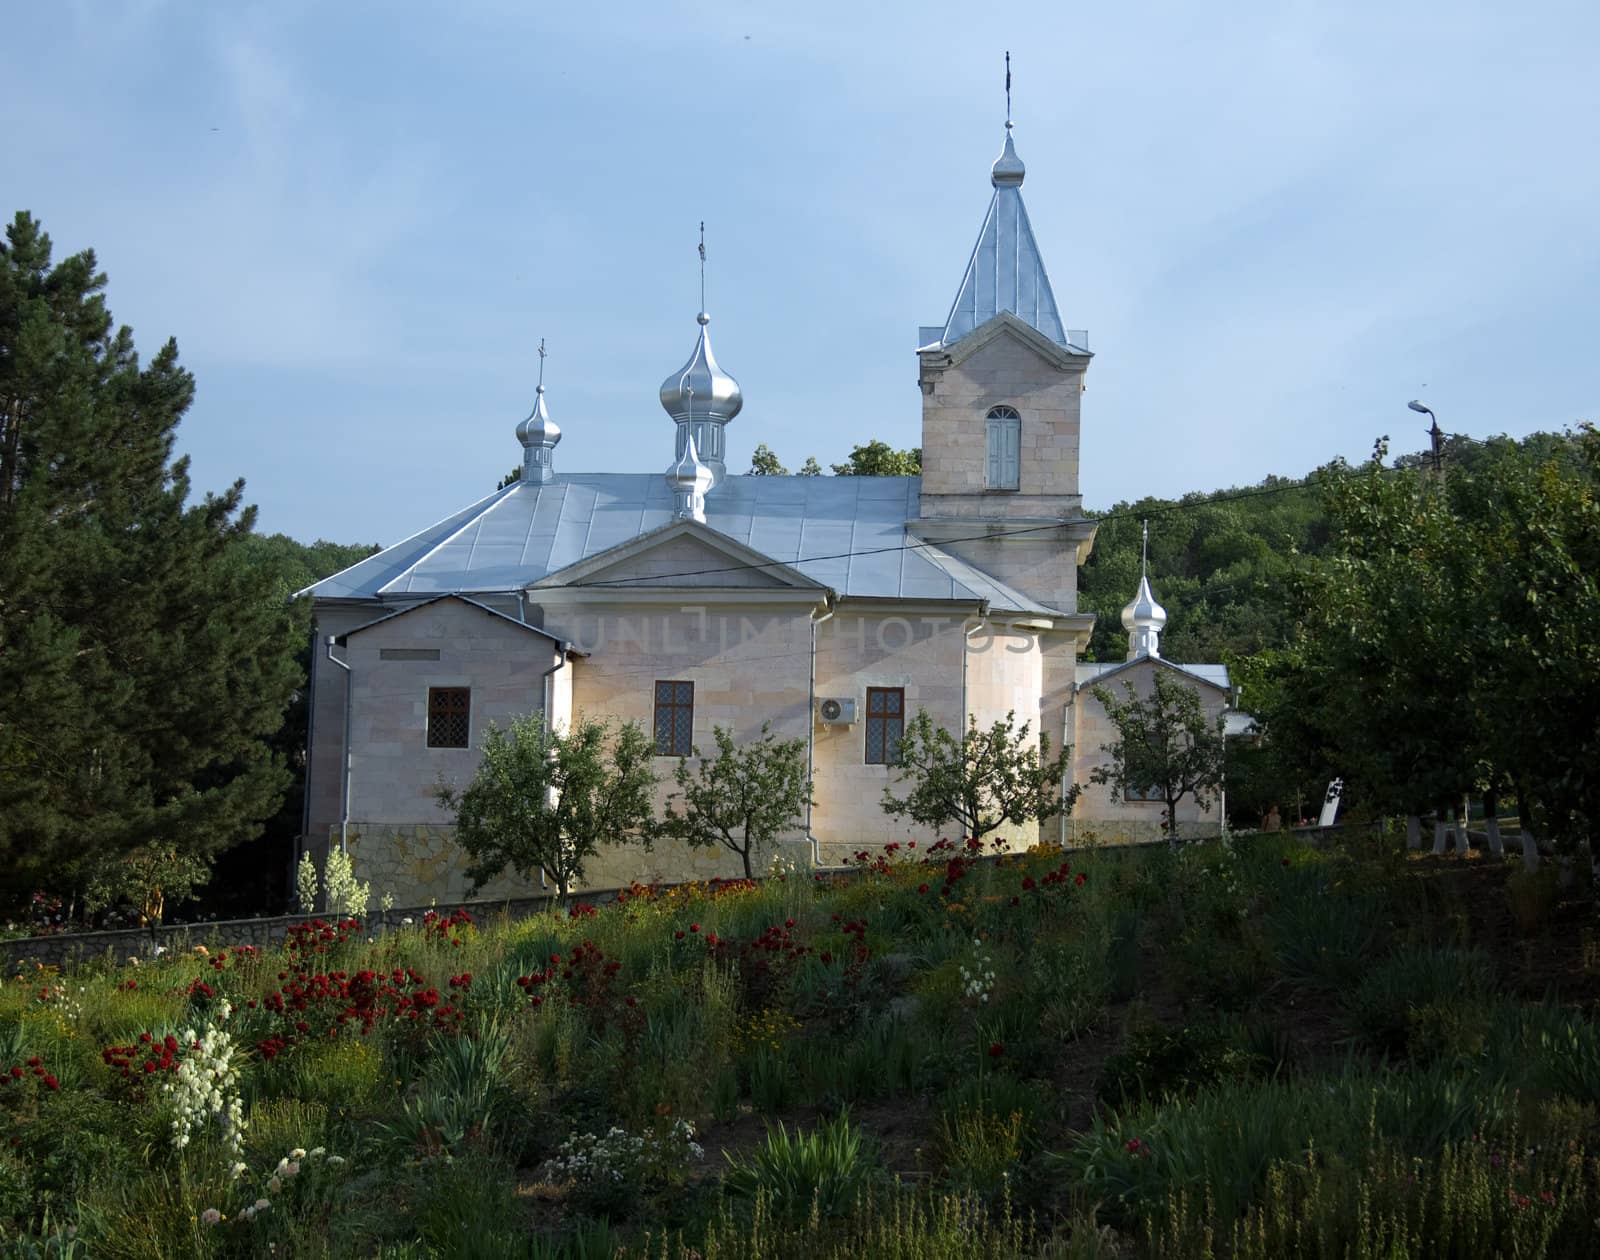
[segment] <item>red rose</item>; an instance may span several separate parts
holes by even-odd
[[[989,1048],[988,1053],[991,1058],[998,1058],[1003,1056],[1004,1052],[1004,1047],[1000,1042],[994,1042]]]

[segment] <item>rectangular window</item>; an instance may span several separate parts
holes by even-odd
[[[1007,415],[991,415],[986,422],[986,466],[985,485],[987,489],[1016,490],[1020,487],[1020,416],[1013,412]]]
[[[1152,785],[1141,790],[1136,788],[1124,790],[1122,794],[1125,801],[1132,802],[1150,802],[1165,803],[1165,794],[1159,786]]]
[[[694,683],[685,681],[656,681],[655,686],[655,713],[654,726],[657,756],[690,756],[693,752],[692,736]]]
[[[391,661],[440,661],[440,649],[424,649],[382,648],[379,653],[380,660]]]
[[[441,748],[465,748],[469,746],[470,688],[437,687],[428,689],[427,746]]]
[[[896,765],[900,763],[900,744],[904,723],[904,688],[882,688],[868,687],[867,692],[867,708],[865,728],[865,763]]]

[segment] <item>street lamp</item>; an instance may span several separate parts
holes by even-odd
[[[1409,409],[1422,414],[1428,414],[1432,422],[1429,432],[1432,445],[1432,463],[1435,476],[1439,476],[1442,466],[1442,439],[1444,435],[1437,422],[1437,418],[1432,409],[1414,399],[1407,403]]]

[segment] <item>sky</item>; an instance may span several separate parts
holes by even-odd
[[[712,345],[746,397],[727,439],[733,472],[765,441],[788,464],[842,461],[856,442],[919,443],[916,330],[944,321],[990,200],[989,168],[1004,141],[1004,51],[1013,52],[1015,145],[1029,168],[1023,194],[1065,325],[1090,330],[1080,475],[1089,507],[1300,475],[1338,456],[1361,460],[1381,434],[1406,451],[1427,441],[1406,400],[1422,398],[1450,433],[1518,435],[1600,417],[1594,336],[1600,325],[1599,7],[1590,1],[1269,3],[745,4],[458,0],[451,4],[56,0],[13,10],[0,92],[0,213],[32,210],[63,255],[92,247],[109,278],[108,301],[147,357],[172,335],[199,388],[177,437],[199,492],[244,477],[263,532],[391,544],[489,493],[522,456],[513,429],[531,408],[543,337],[548,410],[564,431],[556,469],[655,472],[671,462],[673,430],[656,393],[692,352],[699,304],[698,224],[705,221]]]

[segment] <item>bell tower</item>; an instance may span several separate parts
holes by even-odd
[[[1079,474],[1080,402],[1090,358],[1086,332],[1064,328],[1021,195],[1026,168],[1016,152],[1008,117],[1003,151],[991,168],[992,200],[945,324],[922,328],[917,352],[922,403],[922,476],[917,534],[942,545],[1063,613],[1076,611],[1076,565],[1087,557],[1094,525],[1083,518]]]

